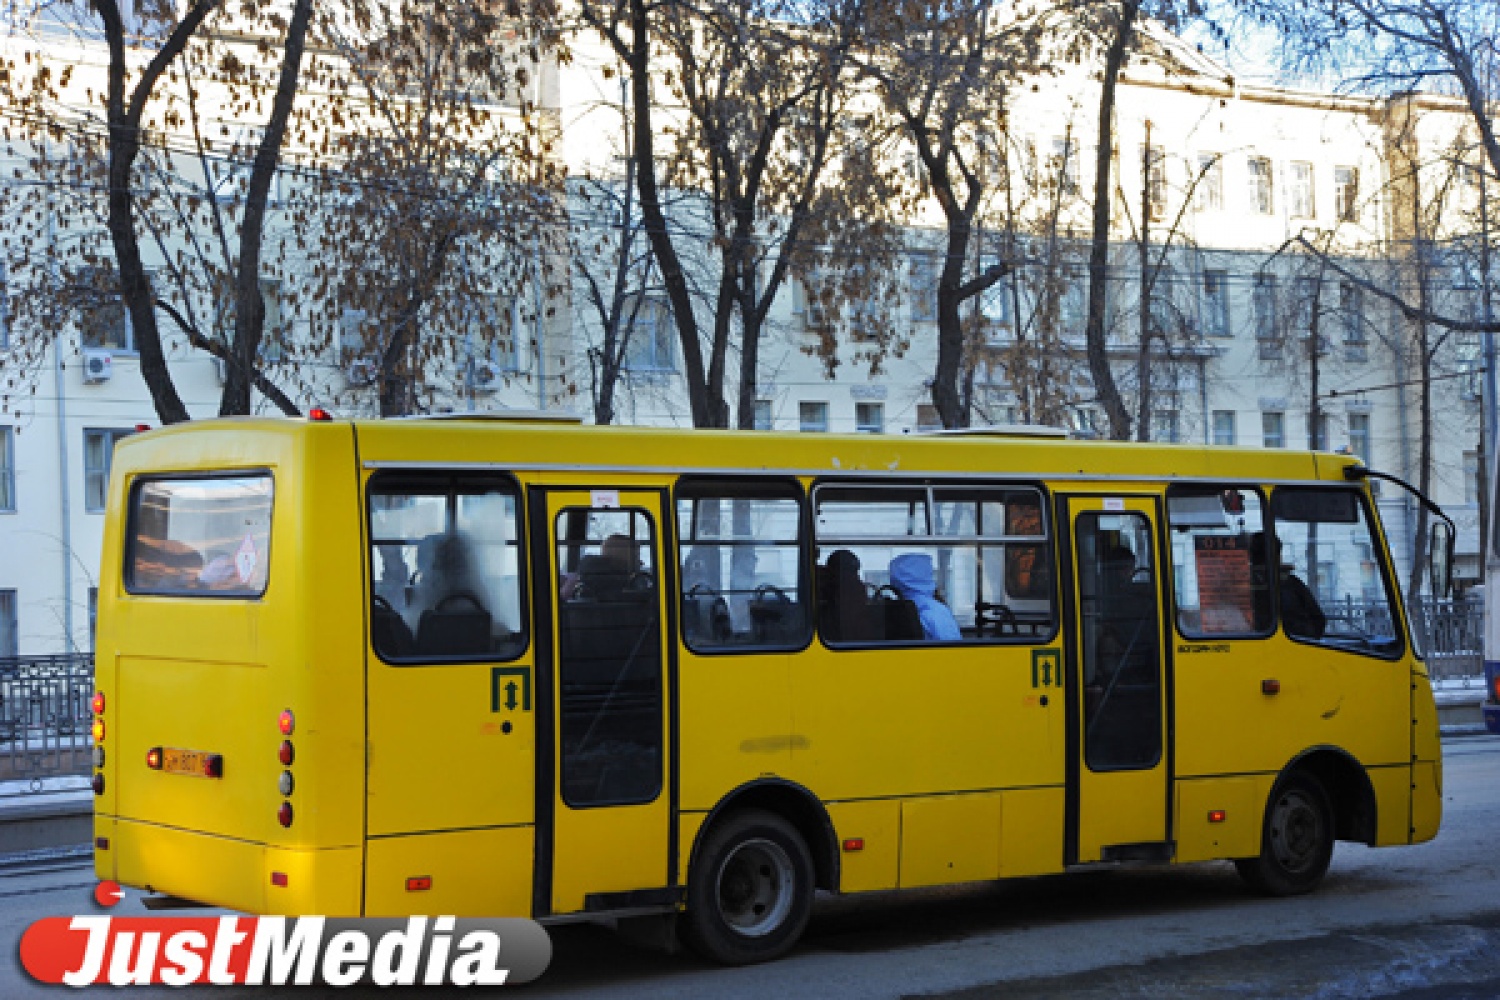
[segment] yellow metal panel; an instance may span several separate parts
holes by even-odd
[[[582,912],[586,895],[663,887],[667,884],[666,822],[660,801],[636,806],[616,806],[571,811],[559,801],[554,843],[553,913],[561,914]]]
[[[1343,747],[1360,760],[1373,764],[1404,762],[1409,758],[1411,721],[1410,666],[1407,660],[1389,661],[1295,641],[1279,633],[1266,639],[1211,641],[1176,639],[1177,727],[1178,774],[1187,777],[1280,770],[1308,747],[1327,745]],[[1262,681],[1279,681],[1280,692],[1271,696],[1262,692]]]
[[[1000,792],[907,799],[901,803],[901,850],[900,883],[902,888],[996,879],[999,874],[1001,803]]]
[[[368,844],[365,904],[367,916],[434,915],[524,917],[531,915],[532,874],[535,828],[520,826],[491,829],[424,834],[375,839]],[[432,888],[424,891],[407,891],[407,878],[429,877]]]
[[[535,692],[531,662],[396,667],[384,664],[371,651],[368,827],[370,836],[527,823],[533,820],[535,797]],[[509,708],[504,686],[511,683],[530,693],[529,701],[517,695],[514,709]]]
[[[896,799],[875,801],[834,803],[827,806],[841,852],[839,891],[850,892],[892,889],[898,885],[900,852],[901,804]],[[850,838],[863,839],[862,851],[842,852],[843,842]]]
[[[364,852],[360,847],[317,850],[290,848],[268,848],[263,852],[261,877],[266,899],[265,913],[286,915],[359,916],[360,912]],[[286,886],[278,886],[271,883],[272,873],[286,875]]]
[[[1434,838],[1438,831],[1442,816],[1442,768],[1440,762],[1421,762],[1413,764],[1411,782],[1412,796],[1411,843],[1425,842]]]
[[[264,845],[121,819],[116,822],[111,842],[118,882],[229,909],[258,914],[265,913],[268,883],[262,866]]]
[[[1225,858],[1253,857],[1259,854],[1265,801],[1272,779],[1265,776],[1242,776],[1179,781],[1177,787],[1175,861],[1186,862]],[[1224,817],[1223,822],[1211,822],[1209,813],[1222,810]]]
[[[935,649],[907,648],[831,651],[815,643],[792,672],[795,733],[804,740],[793,749],[791,776],[827,801],[954,792],[985,788],[1061,784],[1064,779],[1065,707],[1060,685],[1043,686],[1041,672],[1033,670],[1033,654],[1049,655],[1046,648],[1026,646],[979,646]]]
[[[802,729],[793,730],[795,705],[789,679],[792,664],[801,658],[785,654],[724,655],[701,657],[683,649],[679,661],[679,688],[681,703],[687,707],[680,716],[681,806],[684,810],[710,810],[732,789],[761,777],[788,775],[794,751],[810,749],[812,737]]]
[[[1409,765],[1367,769],[1376,798],[1377,816],[1376,846],[1384,846],[1412,843],[1414,775],[1413,767]],[[1433,834],[1436,829],[1436,819],[1440,817],[1441,804],[1437,803],[1437,817],[1428,808],[1428,820],[1433,823]]]
[[[96,849],[94,853],[94,869],[96,877],[101,880],[119,881],[116,862],[116,851],[114,845],[116,823],[114,817],[103,814],[96,811],[93,818],[93,832],[96,843],[101,838],[109,842],[110,849]]]
[[[678,885],[686,885],[693,856],[693,852],[698,845],[698,840],[708,815],[707,812],[698,811],[694,812],[684,812],[679,815],[679,840],[678,863],[676,877]]]
[[[1003,795],[999,874],[1003,877],[1025,876],[1055,873],[1063,871],[1063,849],[1065,802],[1065,790],[1061,787],[1006,790]]]

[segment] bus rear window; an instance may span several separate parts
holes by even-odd
[[[132,491],[125,573],[126,588],[130,593],[233,597],[260,597],[267,587],[273,482],[269,474],[257,475],[145,480]]]

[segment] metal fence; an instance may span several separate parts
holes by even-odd
[[[1428,598],[1417,598],[1409,606],[1415,643],[1426,659],[1432,678],[1439,680],[1461,680],[1477,686],[1483,686],[1484,604],[1482,599],[1433,600]]]
[[[0,657],[0,781],[29,780],[33,789],[40,789],[40,780],[51,776],[88,773],[91,760],[90,730],[93,683],[93,660],[90,654]]]

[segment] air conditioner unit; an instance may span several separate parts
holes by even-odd
[[[486,394],[496,392],[502,383],[504,375],[500,366],[492,360],[475,360],[473,364],[470,384],[473,392],[477,394]]]
[[[376,382],[379,372],[378,362],[371,358],[359,358],[350,362],[345,370],[346,382],[349,387],[366,387],[372,385]]]
[[[107,350],[84,350],[83,355],[83,372],[85,384],[97,384],[107,382],[111,379],[113,371],[113,355]]]

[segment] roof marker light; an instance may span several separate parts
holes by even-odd
[[[332,414],[327,409],[320,407],[314,407],[309,410],[307,415],[309,420],[320,422],[327,422],[333,419]]]
[[[149,769],[160,770],[163,765],[163,748],[159,747],[153,747],[147,751],[146,758],[146,764]]]
[[[1221,823],[1226,820],[1226,811],[1217,809],[1215,810],[1210,810],[1208,814],[1208,821],[1211,823]]]

